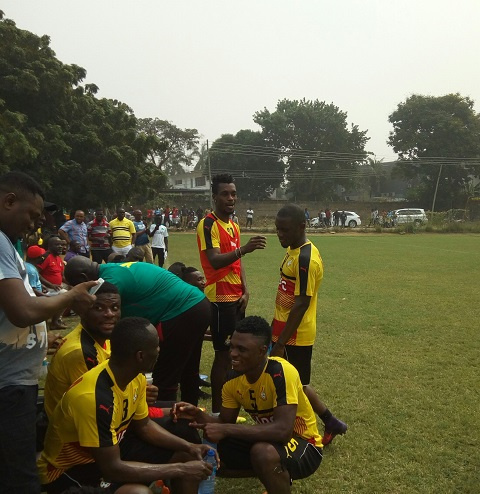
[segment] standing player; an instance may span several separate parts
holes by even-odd
[[[205,294],[212,304],[212,313],[211,330],[215,356],[211,371],[212,393],[212,411],[216,413],[220,412],[221,402],[221,391],[230,362],[228,351],[228,344],[235,328],[237,321],[243,318],[249,297],[244,270],[240,258],[246,254],[258,249],[264,249],[266,245],[266,240],[264,236],[252,236],[246,245],[240,247],[240,231],[239,226],[229,219],[234,210],[237,197],[236,188],[231,174],[215,175],[212,180],[212,195],[215,206],[214,211],[200,221],[197,228],[197,240],[202,267],[206,278]]]
[[[273,332],[272,339],[274,343],[270,356],[284,357],[297,368],[306,394],[310,401],[314,410],[326,425],[322,444],[328,445],[336,435],[347,432],[347,425],[332,415],[332,414],[320,399],[310,384],[312,351],[316,333],[317,295],[323,276],[323,263],[318,250],[305,236],[306,219],[304,211],[296,205],[286,205],[278,211],[275,223],[277,235],[281,244],[287,251],[280,268],[280,280],[276,300],[275,312],[272,327]]]

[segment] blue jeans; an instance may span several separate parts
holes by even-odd
[[[40,487],[36,464],[36,403],[38,391],[38,386],[8,386],[0,389],[0,492],[12,494],[40,494]]]

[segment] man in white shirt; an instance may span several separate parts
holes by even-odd
[[[253,221],[253,217],[254,213],[253,209],[250,208],[252,207],[249,207],[246,212],[246,228],[250,227],[250,229],[251,229]]]
[[[150,227],[148,234],[152,239],[151,244],[152,251],[153,257],[153,262],[155,265],[155,259],[158,254],[158,266],[163,267],[166,256],[167,258],[168,244],[168,231],[166,226],[161,224],[162,222],[162,217],[159,215],[155,215],[154,221]]]

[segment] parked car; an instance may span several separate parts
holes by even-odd
[[[361,225],[361,221],[360,217],[357,213],[349,211],[345,211],[346,215],[347,213],[346,226],[347,226],[351,228],[354,228]],[[315,217],[310,220],[310,226],[316,228],[323,226],[321,222],[319,217]],[[331,220],[333,226],[333,217]]]
[[[395,219],[395,224],[413,223],[416,225],[420,225],[428,222],[428,219],[424,209],[418,208],[402,208],[394,211]]]

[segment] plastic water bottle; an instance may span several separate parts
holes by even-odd
[[[145,373],[146,380],[146,384],[149,385],[153,384],[153,377],[151,372],[149,373]]]
[[[214,494],[215,488],[216,472],[217,468],[216,461],[215,450],[209,449],[205,458],[206,463],[212,464],[213,470],[210,476],[205,480],[200,483],[199,487],[198,494]]]

